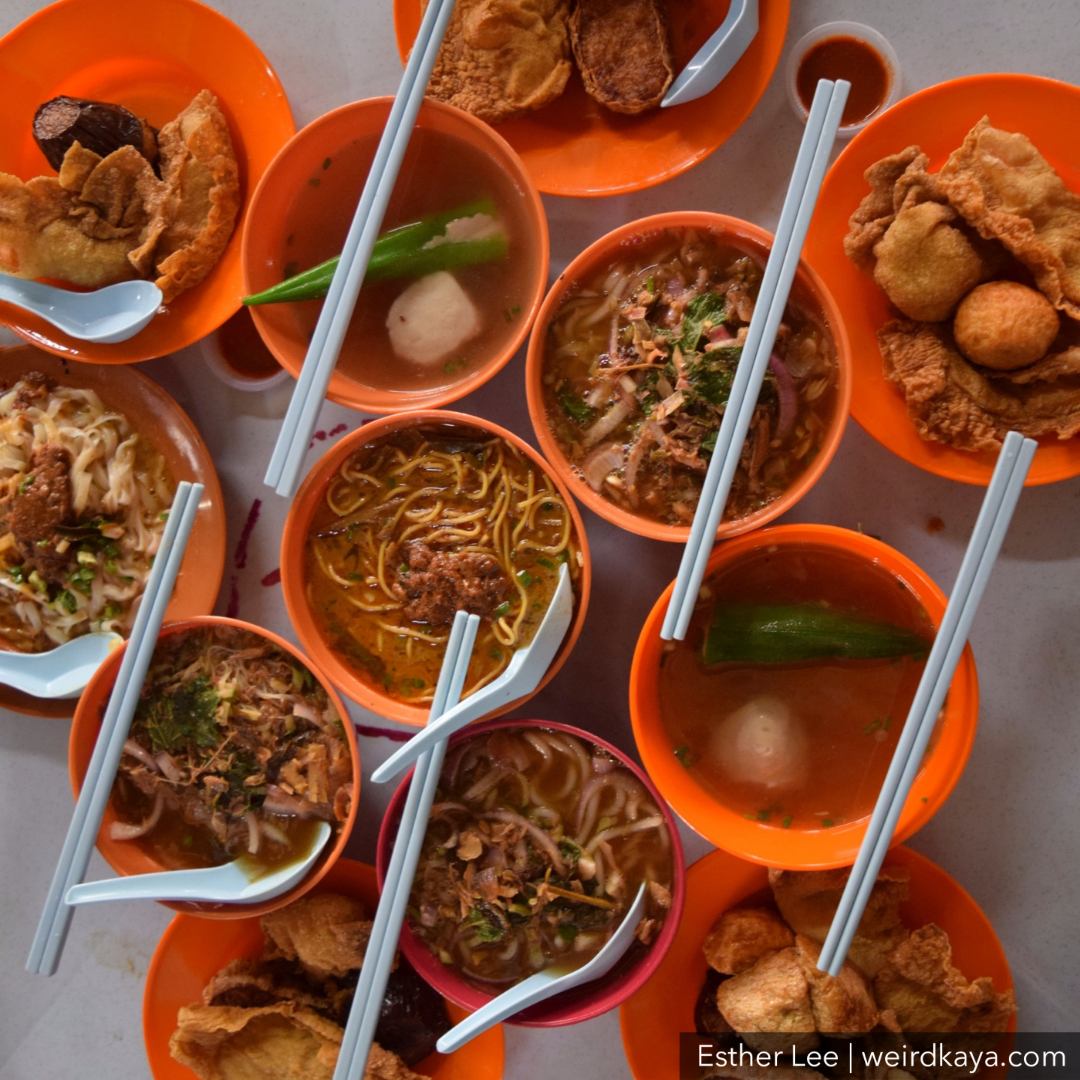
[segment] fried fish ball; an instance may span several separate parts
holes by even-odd
[[[876,261],[873,273],[874,279],[900,311],[912,319],[923,322],[938,322],[948,318],[962,298],[987,275],[987,264],[962,231],[950,223],[957,216],[950,207],[934,202],[925,202],[902,209],[873,250]]]
[[[954,337],[961,352],[972,362],[998,370],[1012,370],[1030,365],[1045,355],[1059,330],[1059,318],[1052,303],[1038,291],[1013,281],[996,281],[977,286],[961,302],[954,321]]]

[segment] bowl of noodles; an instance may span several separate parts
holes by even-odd
[[[538,720],[505,719],[471,726],[451,737],[440,779],[440,796],[432,808],[410,897],[400,948],[414,968],[444,996],[472,1012],[515,983],[549,967],[570,970],[589,962],[617,929],[642,884],[646,889],[645,907],[630,948],[608,974],[521,1011],[507,1022],[536,1027],[560,1026],[590,1019],[620,1004],[646,983],[674,940],[683,907],[686,874],[675,817],[645,772],[614,746],[579,728]],[[382,884],[410,785],[411,773],[391,798],[379,835],[376,866]]]
[[[0,350],[0,649],[40,653],[88,632],[111,631],[128,636],[178,481],[200,481],[205,489],[167,615],[169,620],[208,614],[216,601],[224,564],[226,533],[222,495],[210,454],[191,421],[168,394],[140,372],[104,366],[73,365],[27,345]],[[71,717],[74,701],[39,699],[0,687],[0,705],[40,715]]]
[[[633,221],[604,236],[573,260],[548,293],[534,326],[525,363],[529,414],[542,451],[579,500],[602,517],[640,536],[679,542],[687,539],[773,239],[766,231],[738,219],[706,212],[673,212]],[[851,381],[847,337],[837,306],[814,271],[803,262],[798,269],[717,536],[731,536],[759,527],[791,508],[817,481],[839,446],[848,413]]]
[[[462,697],[466,697],[503,674],[515,650],[528,644],[543,618],[565,564],[571,577],[575,610],[574,621],[537,691],[555,675],[577,640],[588,603],[591,573],[584,527],[570,494],[537,452],[512,433],[488,421],[448,411],[415,411],[370,422],[341,440],[313,467],[293,502],[283,531],[281,565],[284,600],[301,644],[347,696],[375,713],[413,726],[425,725],[455,610],[463,608],[482,617]],[[501,710],[519,707],[521,698]]]
[[[303,894],[321,880],[343,852],[357,813],[361,772],[355,730],[330,680],[293,645],[271,632],[236,619],[206,616],[163,625],[149,666],[97,839],[98,850],[120,876],[221,865],[239,859],[252,877],[307,857],[319,821],[329,822],[332,836],[303,880],[281,895],[251,904],[163,902],[167,907],[208,918],[239,919],[277,910]],[[69,773],[77,799],[127,645],[114,651],[95,673],[77,705],[69,739]]]

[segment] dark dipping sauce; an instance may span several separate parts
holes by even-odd
[[[247,308],[241,308],[219,328],[217,336],[218,349],[227,366],[242,378],[255,381],[270,378],[282,369],[262,339]]]
[[[796,77],[796,88],[801,103],[808,112],[820,79],[843,79],[850,82],[851,87],[841,120],[843,126],[858,124],[868,119],[884,105],[889,93],[890,75],[885,61],[875,49],[863,40],[848,36],[837,36],[824,39],[813,46],[802,59]]]

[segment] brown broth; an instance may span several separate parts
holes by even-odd
[[[732,810],[774,826],[815,829],[864,818],[873,808],[925,665],[925,659],[819,660],[795,664],[728,664],[706,667],[700,659],[703,640],[716,602],[774,604],[825,603],[837,611],[883,622],[930,637],[931,627],[924,608],[900,580],[881,567],[825,546],[811,544],[758,550],[738,559],[707,582],[713,598],[697,607],[684,642],[673,642],[664,654],[659,679],[661,715],[673,749],[694,780]],[[734,779],[726,767],[717,734],[721,724],[739,708],[763,697],[778,699],[789,708],[803,736],[802,782],[777,790],[758,782]]]
[[[413,279],[400,279],[371,284],[362,289],[341,353],[336,372],[362,386],[384,391],[425,391],[450,386],[474,373],[486,360],[506,347],[518,330],[523,315],[536,256],[526,214],[524,196],[494,160],[461,139],[419,127],[413,133],[381,230],[385,231],[483,198],[492,199],[509,238],[510,251],[506,259],[453,270],[454,276],[481,313],[483,330],[447,360],[428,366],[400,358],[391,347],[385,323],[390,305]],[[279,271],[283,278],[311,268],[340,253],[377,146],[377,136],[353,140],[325,161],[297,194],[287,216]],[[286,305],[304,340],[311,339],[322,307],[321,299]]]
[[[809,112],[819,79],[843,79],[849,81],[851,86],[840,122],[845,126],[862,123],[878,111],[886,101],[889,91],[889,74],[885,62],[877,51],[866,42],[852,36],[836,36],[819,41],[807,52],[800,63],[796,79],[797,93],[802,104]]]

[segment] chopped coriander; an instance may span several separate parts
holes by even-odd
[[[762,823],[767,823],[770,819],[771,814],[769,809],[761,809],[757,812],[756,819]]]
[[[12,567],[9,571],[8,571],[12,581],[16,584],[22,584],[26,582],[26,572],[24,567],[20,566]]]
[[[547,569],[554,570],[556,565],[555,563],[543,556],[539,556],[535,559],[537,564]]]
[[[788,814],[782,819],[781,826],[786,829],[790,827],[792,823],[793,819],[792,815]]]
[[[864,734],[868,735],[872,734],[882,727],[883,722],[879,717],[862,729]]]
[[[505,602],[496,608],[493,614],[496,619],[505,617],[509,612],[511,606],[509,602]]]
[[[583,426],[591,422],[595,414],[594,410],[578,395],[566,389],[558,397],[560,406],[567,417],[579,425]]]
[[[535,579],[525,569],[517,573],[517,577],[523,587],[527,589],[534,583]]]
[[[560,939],[569,944],[574,942],[578,933],[577,928],[571,924],[567,924],[559,927],[557,932]]]
[[[103,618],[109,620],[116,619],[121,615],[122,611],[121,607],[116,604],[107,604],[103,610]]]
[[[560,563],[566,563],[569,559],[569,553],[568,549],[562,549],[557,556],[557,561]]]
[[[17,488],[17,494],[21,495],[26,493],[26,492],[32,484],[34,480],[34,474],[28,474],[19,484]]]
[[[827,828],[831,828],[834,824],[834,820],[830,818],[824,818],[821,822],[822,827]]]
[[[58,594],[56,601],[70,614],[74,614],[77,610],[77,602],[75,597],[70,591],[64,590]]]

